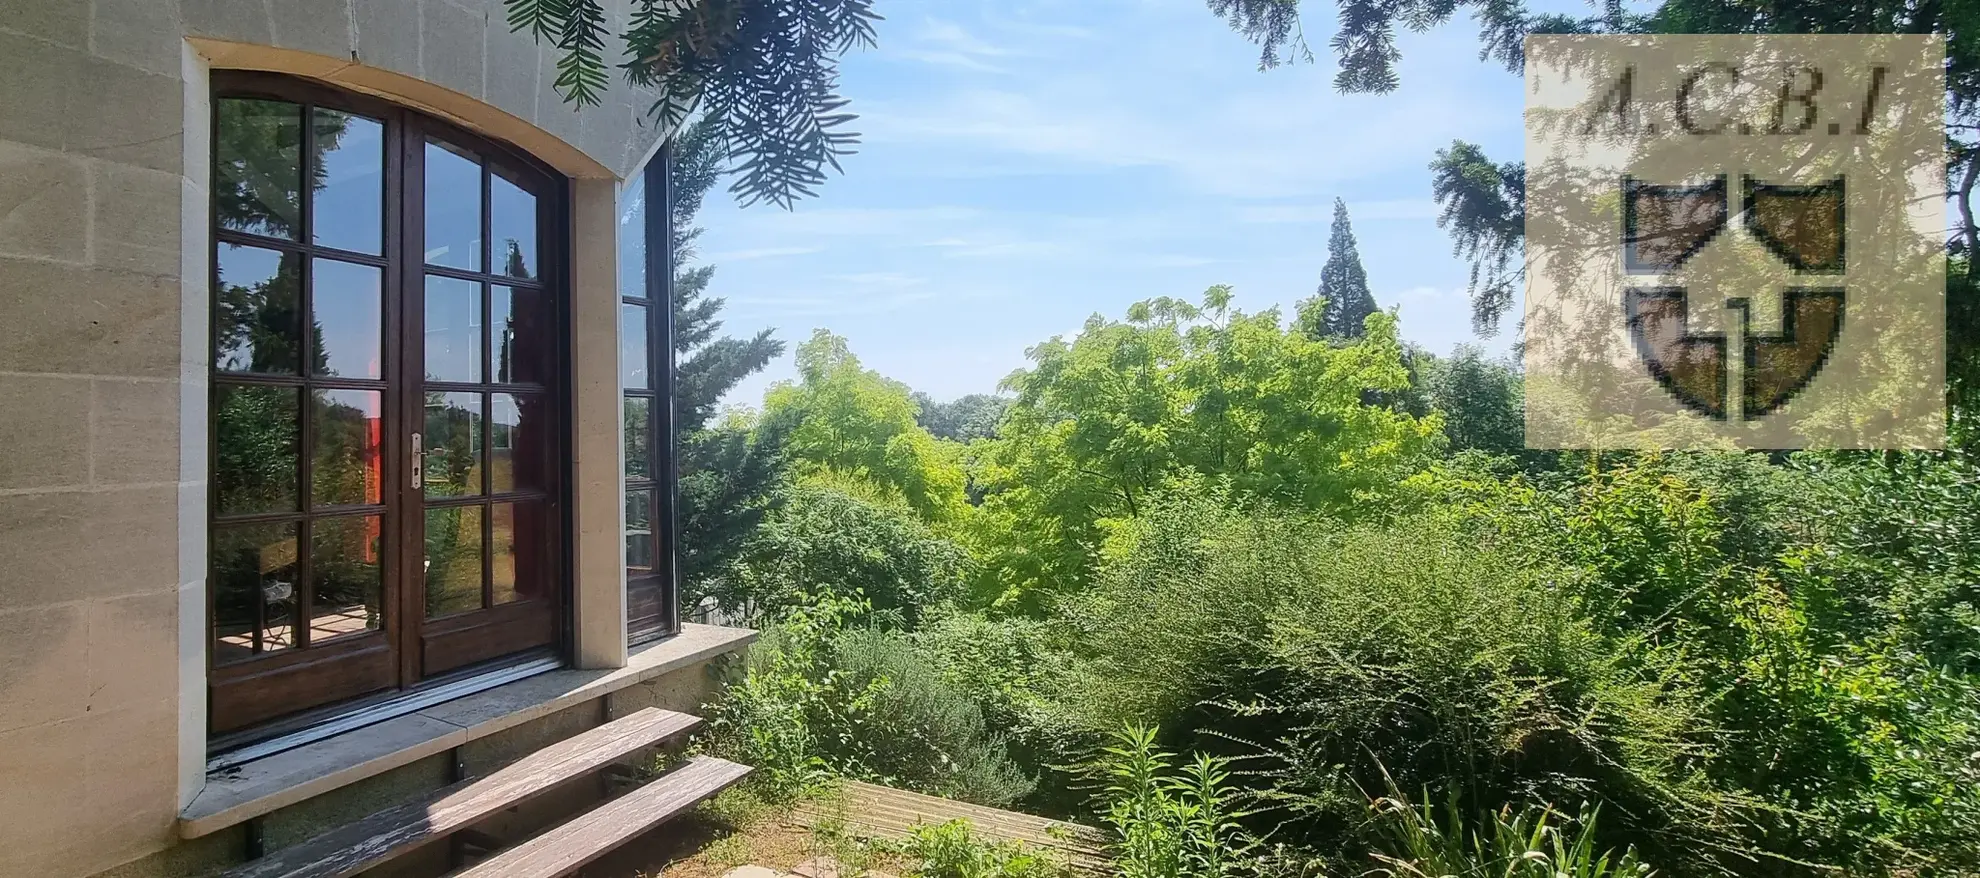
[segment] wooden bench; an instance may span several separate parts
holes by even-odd
[[[222,878],[347,878],[455,834],[506,809],[531,800],[567,782],[601,770],[643,750],[677,738],[702,725],[699,717],[648,707],[549,746],[481,778],[454,784],[413,802],[389,808],[224,873]],[[654,783],[662,784],[680,772],[674,772]],[[696,784],[707,779],[698,773]]]

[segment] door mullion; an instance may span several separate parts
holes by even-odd
[[[402,114],[400,130],[399,247],[399,292],[398,381],[400,424],[395,432],[400,445],[400,477],[394,481],[400,499],[397,613],[401,621],[395,637],[401,687],[411,687],[421,678],[420,642],[424,619],[424,571],[425,519],[422,490],[411,487],[411,433],[424,431],[424,286],[421,266],[424,262],[424,202],[423,132],[411,114]]]

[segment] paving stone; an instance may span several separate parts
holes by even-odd
[[[817,857],[802,862],[793,868],[792,875],[802,878],[841,878],[842,866],[832,857]],[[853,878],[848,874],[845,878]]]
[[[782,878],[781,874],[771,869],[755,865],[746,865],[731,870],[723,875],[722,878]]]

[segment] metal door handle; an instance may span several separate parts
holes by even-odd
[[[419,490],[423,489],[423,457],[422,434],[414,431],[411,435],[411,461],[410,468],[412,489]]]

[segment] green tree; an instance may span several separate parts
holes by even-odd
[[[680,534],[679,570],[690,599],[699,599],[703,583],[734,557],[771,507],[783,475],[775,433],[752,430],[748,422],[715,422],[718,403],[736,386],[784,352],[784,344],[767,328],[746,339],[720,335],[725,299],[707,295],[716,268],[696,263],[695,244],[704,230],[694,222],[706,196],[721,176],[725,156],[715,123],[703,118],[676,135],[670,154],[671,191],[669,204],[674,274],[675,413],[678,442],[678,518]]]
[[[939,438],[962,442],[995,436],[999,422],[1010,405],[1009,397],[990,394],[969,394],[946,403],[938,402],[918,391],[912,395],[920,410],[917,421],[933,435]]]
[[[1523,392],[1521,378],[1511,363],[1487,357],[1475,346],[1461,345],[1447,358],[1420,356],[1416,365],[1428,405],[1443,416],[1444,432],[1452,452],[1479,450],[1499,454],[1511,454],[1524,449]]]
[[[1337,197],[1328,248],[1328,257],[1323,267],[1317,298],[1320,303],[1315,324],[1302,327],[1309,337],[1316,338],[1353,339],[1364,335],[1366,318],[1378,310],[1368,285],[1366,272],[1361,263],[1345,203]]]
[[[989,560],[981,586],[984,599],[1033,605],[1046,594],[1079,587],[1110,530],[1140,513],[1148,495],[1189,474],[1227,477],[1241,494],[1270,498],[1303,508],[1350,513],[1357,500],[1381,492],[1418,467],[1433,441],[1437,421],[1363,403],[1363,391],[1396,392],[1406,380],[1392,316],[1378,311],[1368,321],[1368,333],[1351,345],[1318,342],[1285,325],[1276,309],[1253,315],[1232,309],[1228,286],[1208,290],[1201,306],[1164,297],[1132,305],[1122,322],[1092,316],[1076,340],[1051,339],[1027,352],[1033,365],[1006,378],[1005,387],[1017,394],[997,439],[982,444],[975,473],[985,490],[983,514],[970,524],[979,554]]]
[[[907,386],[863,367],[842,338],[820,328],[795,353],[799,380],[777,384],[765,396],[764,427],[782,437],[784,450],[802,474],[849,478],[869,484],[885,496],[900,500],[929,522],[953,521],[967,509],[959,446],[937,440],[915,420],[919,411]]]

